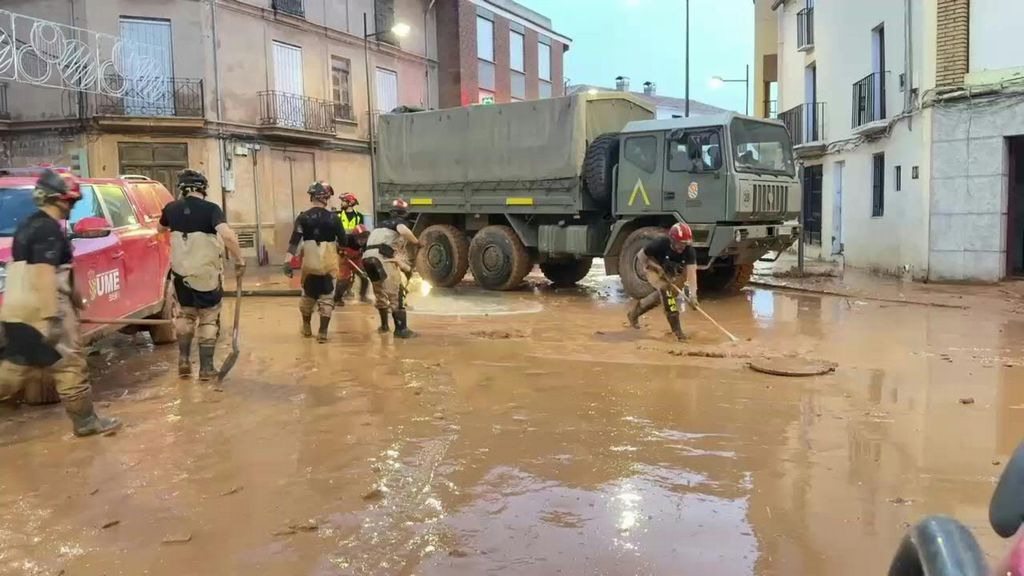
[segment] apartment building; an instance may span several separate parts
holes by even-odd
[[[1024,132],[1024,55],[1013,47],[1024,32],[1024,4],[1002,0],[863,0],[855,3],[832,0],[756,0],[755,96],[761,116],[777,115],[792,132],[804,184],[805,239],[811,256],[841,257],[850,265],[917,279],[995,281],[1024,271],[1024,187],[1018,167]]]
[[[615,88],[584,84],[567,86],[567,94],[573,94],[616,91],[621,92],[628,92],[640,99],[649,103],[655,111],[657,119],[683,118],[686,114],[686,99],[659,94],[655,82],[645,81],[642,86],[642,92],[631,91],[630,78],[618,75],[615,79]],[[690,99],[689,115],[707,115],[727,112],[726,110],[698,101]]]
[[[84,175],[102,178],[126,173],[150,175],[172,188],[176,172],[187,166],[205,171],[211,182],[211,200],[223,205],[230,221],[238,228],[248,256],[261,261],[281,261],[295,215],[308,205],[307,187],[314,179],[329,180],[339,193],[352,192],[369,205],[371,192],[369,145],[371,115],[403,106],[438,107],[435,8],[446,0],[180,0],[9,0],[0,7],[0,165],[68,164]],[[19,48],[18,74],[5,59],[4,43],[12,38]],[[409,32],[401,38],[390,31],[398,22]],[[364,53],[364,29],[370,36],[368,58]],[[83,47],[98,58],[80,58]],[[82,79],[89,89],[71,89]]]
[[[550,19],[510,0],[438,0],[436,7],[441,107],[454,107],[482,103],[501,103],[559,96],[564,95],[564,54],[572,44],[570,39],[554,31]]]

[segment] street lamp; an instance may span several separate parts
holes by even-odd
[[[369,32],[367,15],[364,11],[363,17],[364,31],[364,57],[366,73],[366,92],[368,112],[368,140],[371,165],[371,201],[375,212],[376,208],[377,192],[376,177],[375,144],[374,130],[374,116],[371,86],[371,74],[369,54],[370,39],[380,37],[386,31]],[[393,25],[389,32],[400,38],[407,37],[412,28],[406,23],[398,22]]]
[[[746,67],[746,75],[744,79],[726,79],[720,76],[714,76],[710,79],[709,84],[712,89],[717,89],[722,87],[726,83],[745,83],[745,114],[749,115],[749,108],[750,76],[749,63]]]

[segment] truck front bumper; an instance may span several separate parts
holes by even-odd
[[[720,259],[728,259],[737,264],[749,264],[755,262],[769,252],[780,252],[786,250],[799,238],[800,226],[795,224],[768,224],[740,225],[716,225],[713,229],[708,247],[709,265]]]

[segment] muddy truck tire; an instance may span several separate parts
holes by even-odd
[[[470,242],[465,233],[452,225],[438,224],[427,227],[419,236],[420,246],[416,260],[416,268],[420,275],[434,287],[453,287],[461,282],[469,267]]]
[[[582,175],[589,194],[599,207],[610,208],[612,199],[613,181],[613,168],[618,162],[620,143],[619,135],[614,133],[599,135],[588,147],[585,155]]]
[[[164,303],[160,313],[152,317],[152,319],[165,320],[169,320],[174,321],[179,312],[179,305],[173,283],[169,278],[165,286]],[[169,344],[173,343],[177,341],[176,330],[173,324],[149,327],[148,331],[154,344],[158,345]]]
[[[510,226],[492,225],[481,229],[472,239],[469,249],[469,263],[476,281],[482,287],[492,290],[506,291],[518,288],[533,266],[533,261],[518,236]]]
[[[743,264],[718,267],[698,272],[698,287],[700,293],[715,296],[729,296],[737,294],[748,284],[754,269],[753,264]]]
[[[619,256],[619,274],[625,291],[631,298],[642,299],[654,291],[653,287],[646,281],[644,272],[639,265],[638,258],[639,252],[652,240],[667,235],[667,230],[659,227],[644,227],[636,230],[629,235],[624,244]]]
[[[593,258],[582,258],[565,261],[557,261],[541,263],[540,268],[545,277],[557,287],[565,287],[574,285],[587,276],[592,266]]]

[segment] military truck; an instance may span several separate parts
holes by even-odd
[[[627,294],[639,299],[652,291],[637,264],[637,255],[647,241],[665,232],[673,223],[684,221],[693,228],[701,289],[722,292],[739,290],[749,279],[755,262],[770,252],[782,252],[797,239],[801,191],[795,172],[790,136],[783,124],[730,113],[695,117],[656,120],[649,104],[627,93],[582,94],[535,101],[380,116],[377,156],[378,191],[375,209],[381,217],[395,197],[409,200],[422,246],[417,257],[417,270],[433,286],[450,287],[459,283],[470,268],[478,285],[495,290],[515,290],[536,264],[555,285],[570,285],[587,276],[594,258],[603,258],[606,274],[620,276]]]

